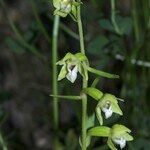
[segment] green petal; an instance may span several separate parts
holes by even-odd
[[[107,143],[110,149],[113,150],[117,150],[117,149],[114,145],[110,138],[109,137]]]
[[[96,115],[98,120],[101,126],[102,124],[103,126],[103,117],[102,116],[100,107],[96,107]]]
[[[98,127],[94,127],[89,130],[88,131],[88,135],[91,136],[105,137],[108,137],[110,133],[110,128],[105,126],[96,126]]]

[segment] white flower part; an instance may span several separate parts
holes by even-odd
[[[69,13],[71,10],[71,5],[70,1],[66,0],[65,0],[61,2],[61,9],[67,13]]]
[[[126,144],[126,140],[123,138],[116,138],[112,141],[115,141],[113,142],[121,146],[120,147],[122,150],[124,148]]]
[[[77,64],[73,69],[69,68],[68,69],[68,74],[66,76],[67,79],[73,83],[74,83],[77,77],[78,69]]]
[[[107,119],[111,117],[113,113],[113,111],[111,107],[111,105],[109,108],[103,107],[102,110],[105,114],[105,118]]]

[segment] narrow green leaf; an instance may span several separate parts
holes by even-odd
[[[103,94],[101,91],[95,88],[91,87],[87,88],[85,88],[84,91],[86,94],[90,96],[96,100],[100,100],[102,98]]]
[[[109,137],[110,132],[110,128],[105,126],[98,126],[93,128],[92,127],[89,131],[88,129],[88,135],[91,136],[105,137]]]
[[[114,74],[112,74],[102,71],[89,67],[87,67],[87,70],[90,72],[103,77],[115,79],[115,78],[119,78],[119,76]]]

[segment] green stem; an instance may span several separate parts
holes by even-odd
[[[139,42],[140,36],[139,30],[138,17],[137,11],[136,2],[135,0],[132,0],[133,10],[132,8],[133,21],[134,27],[134,31],[136,42]]]
[[[57,56],[58,58],[57,54],[58,36],[59,24],[59,20],[60,20],[59,16],[55,16],[53,30],[52,48],[52,66],[53,72],[52,70],[53,76],[53,95],[58,95],[58,90],[57,75],[58,73],[56,64],[57,60]],[[53,99],[53,113],[54,117],[53,115],[54,119],[54,128],[57,133],[58,129],[59,119],[58,104],[58,99],[59,98],[55,97]],[[58,146],[58,140],[57,136],[53,137],[55,138],[54,141],[54,149],[56,150]]]
[[[88,95],[84,94],[82,96],[82,138],[81,136],[82,142],[82,150],[86,150],[86,144],[87,130],[86,126],[87,118],[87,96]],[[78,26],[80,41],[80,47],[81,53],[85,54],[84,41],[83,31],[81,17],[81,6],[78,6],[77,11],[77,18]],[[83,80],[83,89],[86,88],[87,88],[88,84],[87,80],[84,77]]]
[[[37,7],[35,3],[35,0],[31,0],[31,4],[34,15],[40,30],[43,34],[48,42],[50,43],[51,41],[49,36],[41,20],[38,12]]]
[[[120,30],[116,21],[115,16],[115,12],[116,14],[115,9],[115,0],[111,0],[111,20],[116,32],[119,34],[121,34],[120,31]]]

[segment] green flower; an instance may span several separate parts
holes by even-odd
[[[114,146],[113,142],[114,143],[120,146],[121,149],[125,147],[126,146],[126,142],[128,141],[132,141],[133,139],[133,138],[129,133],[132,131],[126,127],[122,125],[117,124],[113,126],[110,131],[110,135],[109,135],[107,143],[111,150],[116,150],[118,149]]]
[[[68,53],[67,53],[63,59],[58,62],[57,61],[57,65],[62,65],[61,71],[60,72],[58,76],[58,81],[59,81],[65,78],[66,77],[70,82],[74,83],[77,77],[78,72],[84,77],[85,77],[87,81],[88,79],[88,74],[86,68],[87,64],[88,66],[88,61],[85,55],[81,53],[74,54]]]
[[[77,6],[78,6],[82,3],[77,2],[74,0],[53,0],[53,4],[56,9],[55,8],[54,15],[58,15],[62,17],[66,17],[68,14],[75,20],[77,20]]]
[[[103,94],[105,95],[100,99],[96,108],[96,114],[100,124],[102,125],[103,123],[103,118],[101,112],[103,112],[105,116],[106,120],[107,119],[111,117],[113,113],[116,113],[120,115],[124,115],[123,114],[118,104],[118,100],[117,99],[114,95],[109,94],[105,93],[107,94]]]

